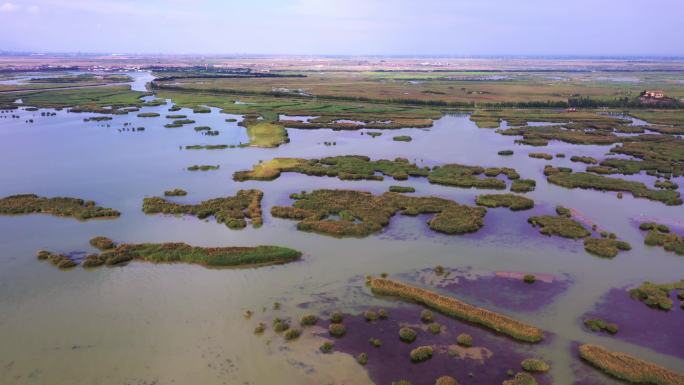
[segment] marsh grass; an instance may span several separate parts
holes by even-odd
[[[185,214],[195,216],[201,219],[207,218],[213,216],[218,223],[223,223],[230,228],[237,229],[246,227],[247,223],[247,219],[251,219],[252,227],[259,227],[263,222],[261,207],[262,192],[258,190],[239,190],[235,196],[230,197],[216,198],[201,202],[197,204],[180,204],[168,201],[160,197],[143,198],[143,212],[147,214]]]
[[[684,384],[684,376],[652,363],[644,361],[624,353],[610,351],[602,346],[586,344],[579,347],[579,353],[580,357],[602,371],[616,378],[632,383],[662,385],[677,385]]]
[[[298,220],[297,228],[302,231],[309,231],[339,237],[364,237],[377,232],[389,224],[391,218],[398,212],[404,215],[414,216],[423,213],[435,214],[428,222],[429,229],[448,234],[460,234],[476,231],[483,226],[483,220],[487,209],[462,205],[455,202],[435,197],[411,197],[395,193],[388,192],[378,196],[365,192],[349,190],[316,190],[310,193],[295,194],[292,198],[296,200],[292,207],[284,206],[274,206],[270,212],[274,217]],[[328,219],[332,215],[339,216],[339,219]]]
[[[425,289],[386,279],[376,278],[371,281],[371,289],[373,293],[381,295],[396,296],[406,300],[417,302],[434,309],[448,316],[467,321],[506,335],[518,340],[535,343],[543,340],[543,331],[537,328],[498,313],[471,305],[451,297],[445,296]]]
[[[121,216],[118,211],[110,208],[106,208],[96,205],[94,201],[87,201],[78,198],[62,197],[54,197],[52,198],[40,197],[34,194],[22,194],[20,195],[13,195],[0,199],[0,215],[11,215],[41,213],[64,217],[71,217],[81,220],[85,220],[97,218],[115,218]]]
[[[534,207],[534,201],[523,196],[512,194],[488,194],[486,195],[478,195],[476,198],[476,204],[482,206],[491,208],[506,207],[513,211],[527,210]]]

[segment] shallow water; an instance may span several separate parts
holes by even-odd
[[[667,282],[681,279],[683,258],[645,245],[636,220],[646,217],[670,224],[682,220],[684,209],[642,199],[588,190],[570,190],[548,184],[542,172],[546,163],[583,170],[585,165],[569,162],[572,154],[603,158],[610,146],[578,146],[556,142],[541,148],[513,145],[514,137],[497,135],[493,130],[479,129],[465,116],[445,116],[430,129],[399,129],[374,138],[357,131],[309,130],[288,129],[291,142],[276,149],[240,148],[213,151],[180,149],[191,144],[238,144],[247,140],[245,130],[213,107],[211,114],[193,114],[191,110],[167,112],[172,103],[99,122],[83,122],[92,115],[58,111],[55,117],[40,117],[40,111],[13,111],[20,119],[0,118],[0,196],[21,193],[83,197],[123,212],[119,219],[84,222],[42,215],[0,216],[0,384],[270,384],[364,383],[370,380],[348,355],[335,354],[335,359],[312,353],[319,346],[307,344],[309,336],[285,345],[281,339],[253,336],[254,320],[244,320],[243,311],[252,309],[257,317],[289,316],[296,320],[304,312],[299,304],[311,304],[309,311],[352,310],[372,304],[391,307],[393,303],[372,297],[359,277],[387,272],[390,277],[440,265],[451,268],[542,273],[568,277],[572,283],[555,301],[537,312],[507,309],[506,313],[541,327],[555,336],[537,351],[552,362],[552,375],[556,384],[572,383],[577,361],[571,349],[573,341],[596,343],[639,356],[674,369],[684,369],[684,358],[661,354],[644,347],[586,331],[579,320],[612,288],[635,285],[644,280]],[[277,156],[318,157],[358,153],[376,158],[405,157],[423,166],[450,163],[515,167],[523,178],[537,179],[537,190],[526,195],[538,203],[533,210],[521,212],[490,208],[482,231],[458,237],[431,232],[425,225],[426,216],[408,217],[397,215],[382,233],[363,239],[338,239],[296,231],[296,222],[273,218],[267,213],[273,205],[290,204],[289,193],[320,188],[360,189],[382,194],[392,184],[414,185],[417,195],[436,195],[472,205],[479,190],[430,185],[424,177],[405,181],[352,181],[287,174],[272,182],[233,182],[232,173]],[[205,246],[276,244],[304,251],[302,262],[255,269],[208,269],[197,266],[134,263],[125,267],[61,271],[34,258],[36,250],[43,248],[55,251],[91,251],[87,239],[102,234],[117,241],[138,242],[180,241]],[[259,229],[230,230],[223,225],[190,217],[148,216],[141,212],[142,199],[172,188],[185,188],[190,195],[173,200],[191,202],[234,194],[238,189],[257,188],[264,191],[265,225]],[[629,241],[634,248],[609,261],[586,254],[581,242],[542,236],[526,222],[529,215],[552,214],[556,205],[572,207],[582,218]],[[198,122],[181,128],[166,129],[166,114],[183,114]],[[528,152],[565,153],[567,157],[550,161],[528,158]],[[217,172],[188,172],[184,168],[196,164],[221,165]],[[221,132],[217,137],[203,136],[192,128],[205,124]],[[136,118],[138,112],[159,112],[160,118]],[[142,132],[119,131],[127,121],[131,127],[146,127]],[[412,135],[411,143],[392,141],[395,135]],[[514,156],[497,156],[501,149],[514,149]],[[270,310],[274,300],[282,303],[282,310]],[[614,383],[599,376],[600,382]],[[655,178],[640,176],[652,183]]]

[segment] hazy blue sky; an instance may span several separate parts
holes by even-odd
[[[415,0],[247,0],[241,1],[197,0],[0,0],[0,50],[168,53],[358,54],[439,54],[462,55],[494,54],[589,55],[684,55],[684,0],[676,0]]]

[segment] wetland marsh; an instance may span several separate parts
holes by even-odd
[[[510,111],[441,110],[432,105],[384,104],[346,100],[348,94],[401,73],[371,74],[351,89],[321,92],[322,100],[270,96],[273,84],[302,87],[303,78],[221,79],[213,86],[232,90],[215,92],[196,79],[172,80],[195,91],[144,87],[153,77],[149,72],[135,72],[131,84],[103,85],[81,89],[2,94],[0,113],[0,160],[7,166],[0,177],[0,289],[0,383],[65,385],[82,384],[388,384],[405,379],[415,385],[430,385],[445,375],[469,385],[516,383],[613,385],[621,383],[581,360],[628,378],[644,378],[637,368],[626,373],[611,360],[624,354],[671,385],[680,383],[684,367],[683,338],[676,326],[683,314],[681,281],[684,276],[681,252],[684,218],[679,189],[682,181],[682,139],[654,124],[682,125],[682,110],[660,114],[650,111],[608,118],[602,111]],[[667,312],[644,305],[651,292],[629,293],[647,281],[666,286],[672,307]],[[437,79],[421,88],[449,93],[447,79]],[[454,98],[437,94],[437,101],[460,102],[467,91]],[[68,261],[102,266],[96,269],[75,268]],[[683,88],[667,81],[667,90],[679,95]],[[590,171],[596,166],[618,174],[607,176]],[[625,127],[638,126],[648,132],[627,133]],[[341,80],[331,74],[319,87]],[[660,321],[665,338],[648,319]],[[496,85],[486,83],[480,89],[497,92]],[[420,319],[427,307],[436,313]],[[524,101],[536,94],[526,88]]]

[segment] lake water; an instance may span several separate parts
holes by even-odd
[[[668,283],[682,278],[682,257],[643,245],[643,236],[636,224],[645,218],[681,225],[684,209],[633,197],[629,194],[619,201],[613,193],[564,189],[547,183],[542,171],[547,162],[580,170],[586,165],[569,162],[572,155],[603,157],[609,146],[580,146],[554,142],[544,149],[514,145],[514,138],[476,127],[466,116],[444,116],[430,129],[395,129],[373,139],[361,131],[289,130],[290,143],[275,149],[241,148],[213,151],[180,149],[191,144],[238,144],[247,140],[245,130],[213,107],[210,114],[193,114],[191,110],[166,112],[172,104],[142,108],[140,112],[160,112],[158,118],[137,118],[135,112],[103,122],[86,122],[82,119],[97,115],[60,112],[50,118],[22,109],[0,117],[0,196],[22,193],[81,197],[121,211],[120,219],[85,221],[41,215],[0,216],[0,384],[278,384],[369,383],[368,376],[352,357],[339,353],[324,355],[316,353],[320,341],[308,334],[293,343],[283,343],[281,338],[252,335],[256,321],[279,315],[296,319],[305,312],[300,305],[309,303],[310,311],[355,310],[368,305],[391,307],[393,303],[372,297],[359,277],[386,272],[393,276],[442,265],[446,267],[568,275],[573,284],[542,312],[505,311],[552,333],[551,341],[535,349],[538,355],[550,360],[555,384],[572,384],[573,341],[594,343],[637,355],[673,369],[684,369],[684,357],[675,357],[584,330],[580,319],[610,289],[634,285],[646,280]],[[383,193],[392,184],[414,185],[417,195],[435,195],[470,204],[481,191],[432,185],[423,177],[406,181],[352,181],[287,174],[272,182],[233,182],[232,173],[277,156],[316,157],[357,153],[377,158],[405,157],[423,166],[447,163],[515,167],[522,177],[537,180],[536,191],[526,194],[538,204],[532,211],[512,212],[506,209],[489,209],[481,232],[453,237],[428,231],[424,217],[396,217],[382,233],[363,239],[339,239],[296,231],[296,222],[270,217],[271,206],[290,203],[289,193],[322,188],[348,188]],[[133,263],[125,267],[61,271],[34,258],[38,249],[57,251],[92,251],[87,240],[101,234],[122,242],[156,242],[179,241],[206,246],[276,244],[303,250],[304,260],[281,266],[241,269],[209,269],[198,266]],[[238,189],[263,189],[264,226],[259,229],[230,230],[223,225],[190,217],[144,215],[141,210],[142,199],[173,188],[187,189],[189,195],[173,199],[186,203],[235,194]],[[580,217],[629,241],[634,248],[609,261],[586,254],[580,241],[545,237],[527,223],[529,215],[552,214],[557,204],[577,209]],[[166,114],[184,114],[198,123],[180,128],[164,128]],[[566,158],[549,161],[528,158],[528,152],[564,153]],[[188,172],[186,167],[197,164],[221,165],[218,171]],[[221,132],[217,137],[203,136],[192,129],[203,124]],[[392,141],[395,135],[412,135],[411,143]],[[128,121],[131,127],[146,127],[142,132],[120,131]],[[513,157],[497,156],[501,149],[514,149]],[[242,316],[247,309],[256,312],[250,321]],[[283,305],[277,312],[270,309],[275,300]],[[654,178],[641,176],[651,187]],[[148,79],[135,83],[139,90]],[[19,120],[6,117],[18,113]],[[615,383],[603,377],[601,383]]]

